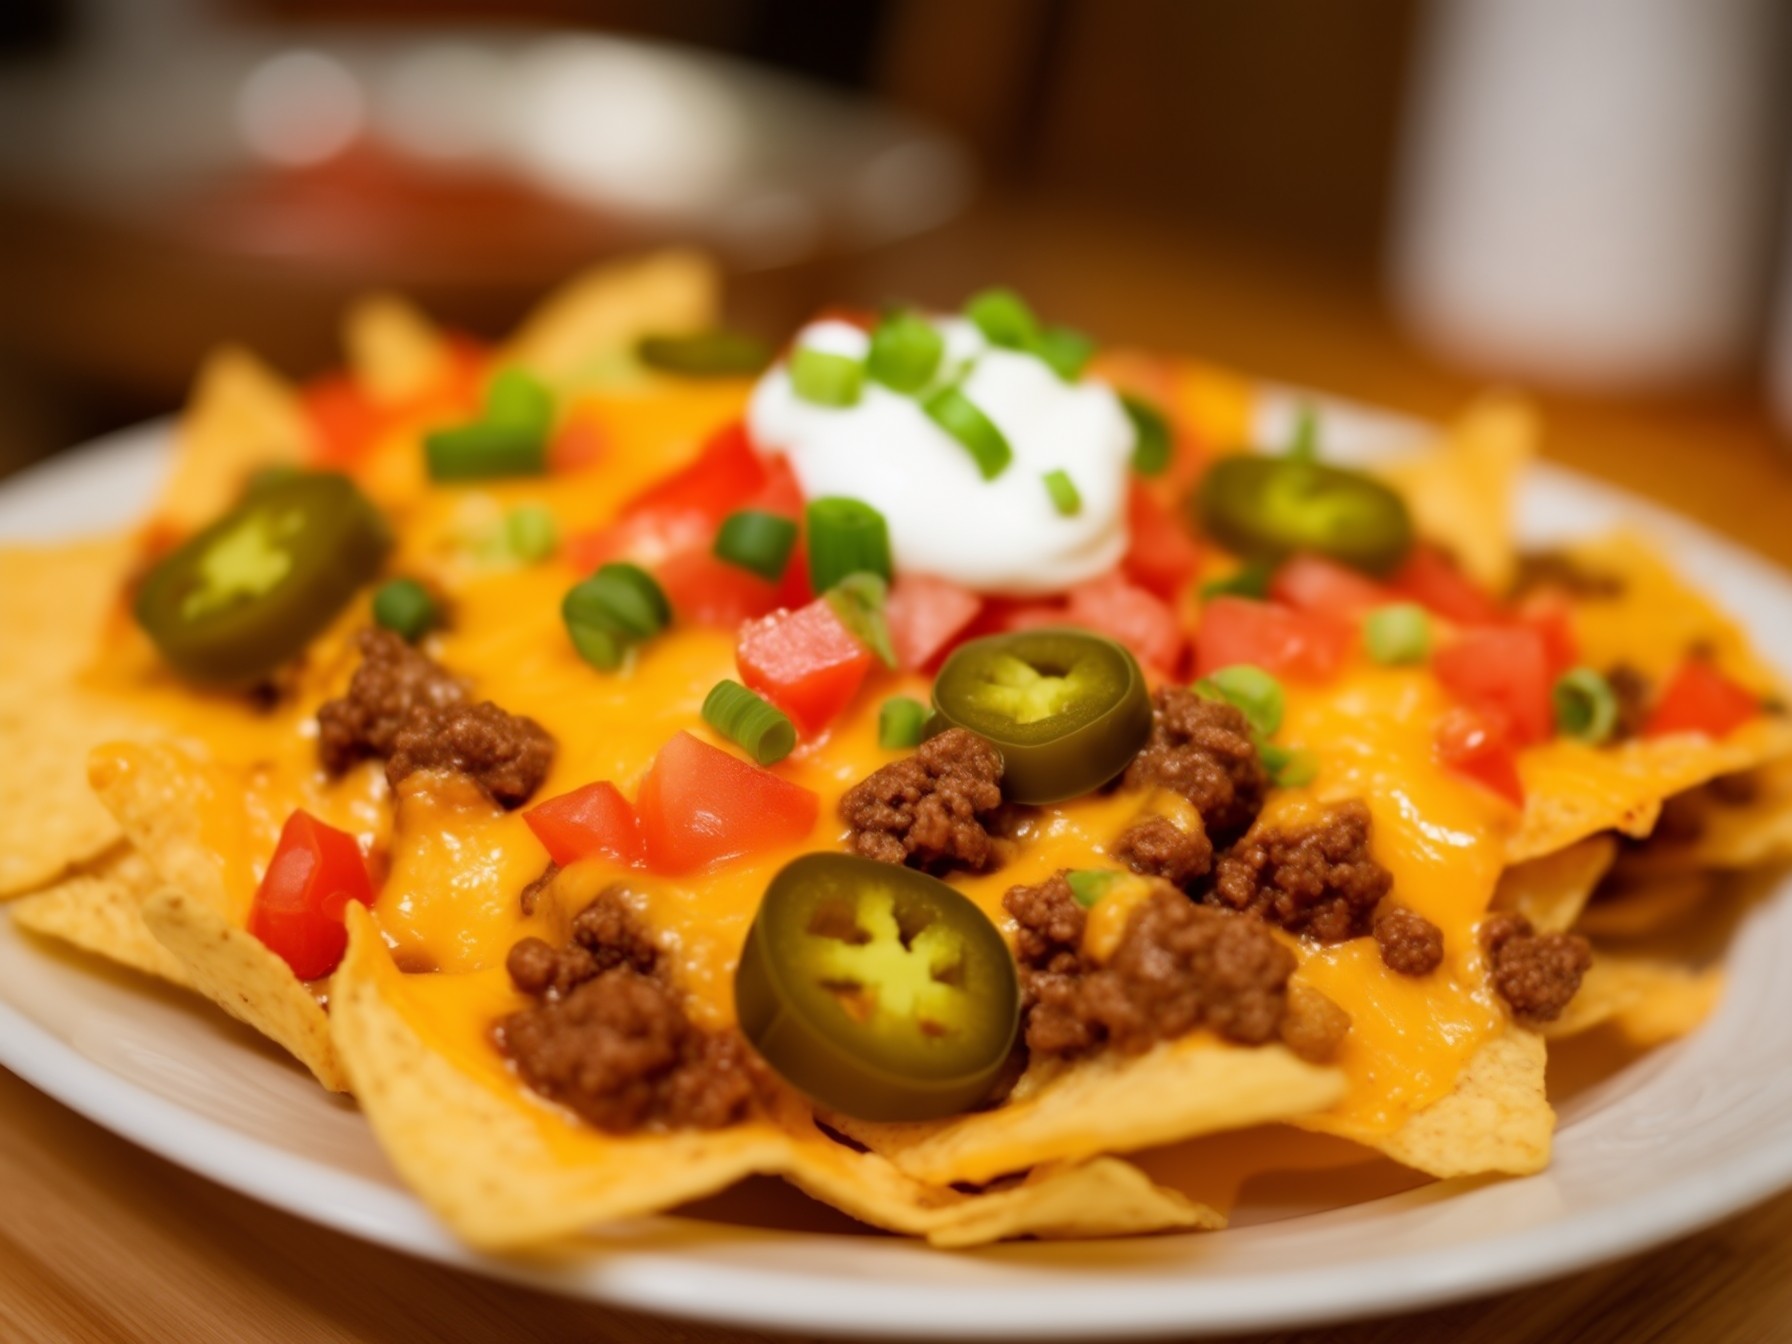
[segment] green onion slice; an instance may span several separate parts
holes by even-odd
[[[880,708],[878,723],[878,740],[880,748],[887,750],[901,750],[914,748],[920,743],[928,711],[927,707],[911,697],[897,696],[885,701]]]
[[[945,387],[933,394],[922,404],[926,414],[969,452],[984,480],[993,480],[1007,468],[1013,457],[1012,449],[1002,431],[958,387]]]
[[[1040,331],[1032,345],[1031,350],[1066,382],[1073,382],[1079,377],[1093,355],[1095,347],[1094,341],[1082,332],[1063,326],[1051,326]]]
[[[1310,783],[1317,777],[1318,767],[1316,756],[1311,751],[1265,743],[1259,749],[1260,757],[1274,785],[1287,788],[1300,787]]]
[[[1066,873],[1066,881],[1078,905],[1086,909],[1092,908],[1108,891],[1121,875],[1117,872],[1109,870],[1073,870]]]
[[[1377,608],[1369,613],[1364,622],[1365,645],[1370,656],[1375,662],[1386,665],[1421,664],[1429,654],[1431,642],[1430,616],[1424,607],[1414,603],[1394,603]]]
[[[427,588],[415,579],[398,577],[383,584],[374,593],[372,605],[373,616],[378,625],[399,635],[408,642],[414,643],[438,621],[438,606]]]
[[[633,646],[659,632],[670,622],[671,614],[667,599],[655,580],[642,568],[623,562],[612,562],[569,590],[562,603],[563,619],[576,649],[586,661],[603,670],[615,670]]]
[[[538,563],[551,557],[558,548],[558,528],[554,515],[547,507],[540,505],[520,505],[509,512],[505,519],[504,545],[510,554],[524,563]]]
[[[1081,512],[1082,504],[1081,495],[1074,482],[1066,471],[1058,469],[1043,474],[1043,482],[1054,507],[1060,515],[1073,516]]]
[[[641,338],[636,347],[636,355],[642,364],[659,371],[692,378],[748,376],[760,373],[771,361],[773,350],[765,341],[745,333],[716,329],[696,333],[647,335]]]
[[[837,617],[886,667],[895,668],[897,663],[885,613],[888,585],[880,575],[867,571],[858,571],[847,575],[825,593],[825,597]]]
[[[1279,682],[1261,668],[1248,664],[1236,664],[1216,671],[1196,684],[1196,692],[1207,698],[1231,703],[1243,713],[1253,733],[1264,738],[1273,735],[1280,726],[1285,712],[1285,694]]]
[[[1135,442],[1132,462],[1134,469],[1143,475],[1159,475],[1168,468],[1172,454],[1172,437],[1168,421],[1161,411],[1147,401],[1132,394],[1122,394],[1121,402],[1134,428]]]
[[[1295,427],[1287,452],[1287,457],[1298,462],[1317,462],[1320,458],[1320,431],[1318,410],[1314,404],[1306,402],[1300,406]]]
[[[790,718],[762,697],[736,681],[725,679],[716,684],[707,695],[701,710],[702,717],[716,732],[739,745],[761,766],[769,766],[787,757],[796,745],[796,731]]]
[[[1032,348],[1038,338],[1038,325],[1030,308],[1014,291],[1004,288],[994,288],[979,292],[966,303],[964,312],[992,345],[1010,349],[1023,350]]]
[[[861,501],[837,496],[810,500],[805,512],[809,541],[809,565],[812,588],[817,592],[827,592],[851,573],[868,572],[888,581],[893,573],[887,523],[877,510]]]
[[[939,367],[945,346],[943,335],[924,317],[908,310],[886,315],[873,334],[865,368],[872,379],[898,392],[913,395],[931,383]]]
[[[431,480],[442,482],[544,474],[546,470],[546,438],[543,433],[513,425],[497,424],[482,421],[430,432],[425,438],[426,467]]]
[[[1267,597],[1274,566],[1265,561],[1249,561],[1230,575],[1206,581],[1199,590],[1203,602],[1221,596],[1237,596],[1260,600]]]
[[[498,370],[487,386],[484,400],[483,423],[545,436],[551,427],[554,409],[552,393],[544,383],[520,368],[508,367]]]
[[[1557,728],[1563,735],[1596,745],[1609,741],[1616,730],[1619,716],[1618,700],[1607,678],[1594,669],[1582,666],[1571,670],[1558,679],[1551,693]]]
[[[789,371],[795,393],[801,399],[826,407],[845,408],[855,405],[860,400],[865,374],[865,364],[860,360],[807,347],[798,347],[789,360]]]
[[[717,557],[770,581],[777,581],[783,574],[798,536],[798,527],[795,522],[777,514],[756,510],[741,510],[727,517],[718,531],[712,550]]]

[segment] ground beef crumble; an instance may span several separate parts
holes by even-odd
[[[644,1129],[712,1129],[738,1122],[752,1109],[764,1080],[763,1066],[737,1032],[707,1033],[689,1020],[680,991],[666,979],[659,952],[615,888],[601,894],[573,920],[570,944],[558,950],[538,938],[523,939],[512,948],[506,964],[515,986],[537,1002],[497,1023],[495,1040],[529,1088],[575,1112],[588,1123],[610,1132],[629,1133]]]
[[[1520,554],[1518,560],[1517,573],[1511,592],[1514,599],[1542,589],[1554,589],[1574,597],[1596,600],[1613,600],[1623,596],[1627,586],[1622,575],[1598,569],[1568,552],[1560,550],[1540,550]]]
[[[1203,830],[1183,830],[1169,817],[1153,816],[1137,822],[1121,835],[1112,848],[1113,856],[1138,875],[1160,878],[1178,887],[1185,888],[1208,873],[1212,867],[1213,849]]]
[[[1369,933],[1374,910],[1391,885],[1391,875],[1369,855],[1370,813],[1360,798],[1332,807],[1316,822],[1291,829],[1268,828],[1248,836],[1219,858],[1209,900],[1241,912],[1258,915],[1294,933],[1307,935],[1324,942],[1339,942]]]
[[[1430,974],[1442,963],[1444,952],[1442,932],[1435,924],[1405,907],[1384,903],[1374,914],[1373,931],[1383,963],[1391,970],[1410,977],[1420,977]]]
[[[1273,1039],[1282,1023],[1287,985],[1296,960],[1261,923],[1197,904],[1163,883],[1132,912],[1112,957],[1099,965],[1080,950],[1085,914],[1076,903],[1062,872],[1037,887],[1012,887],[1003,902],[1017,922],[1016,950],[1021,970],[1026,1045],[1035,1055],[1075,1057],[1106,1046],[1133,1055],[1205,1025],[1234,1042],[1257,1045]]]
[[[850,828],[849,846],[861,856],[892,863],[907,863],[930,870],[954,866],[981,872],[995,863],[998,854],[989,829],[1001,805],[1002,760],[995,746],[967,730],[954,727],[922,743],[913,755],[883,767],[848,791],[840,801],[840,815]]]
[[[1609,668],[1605,676],[1617,703],[1617,719],[1612,740],[1625,740],[1640,736],[1647,721],[1653,698],[1652,683],[1646,675],[1629,663],[1620,662]]]
[[[446,770],[464,773],[501,805],[513,808],[530,798],[552,767],[555,740],[533,719],[508,713],[489,701],[469,703],[466,687],[459,679],[390,631],[376,628],[363,631],[357,639],[363,657],[344,696],[324,703],[317,712],[320,757],[327,771],[336,775],[369,756],[386,759],[388,781],[394,786],[416,770]]]
[[[1162,687],[1155,693],[1153,727],[1143,748],[1124,773],[1123,782],[1127,788],[1166,787],[1182,795],[1200,812],[1207,837],[1216,846],[1228,844],[1249,829],[1263,804],[1269,782],[1244,715],[1232,705],[1203,698],[1194,691],[1178,687]]]
[[[1300,982],[1290,982],[1286,1008],[1279,1030],[1282,1041],[1298,1056],[1310,1063],[1325,1064],[1335,1060],[1353,1024],[1350,1014],[1321,992]]]
[[[1494,986],[1518,1019],[1533,1023],[1546,1023],[1555,1020],[1570,1003],[1591,963],[1591,947],[1583,936],[1565,933],[1536,934],[1528,920],[1514,914],[1492,914],[1481,926],[1480,939],[1489,959]]]

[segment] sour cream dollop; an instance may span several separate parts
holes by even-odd
[[[1067,383],[1036,356],[990,346],[973,323],[953,318],[935,323],[946,341],[941,370],[969,369],[959,389],[1002,431],[1014,458],[994,480],[984,480],[968,450],[924,413],[920,398],[898,393],[867,378],[858,403],[839,409],[800,399],[783,362],[766,373],[752,394],[748,414],[749,431],[761,454],[786,456],[805,497],[846,496],[875,507],[887,521],[896,569],[938,576],[982,593],[1026,595],[1058,591],[1115,567],[1127,548],[1127,495],[1134,430],[1115,392],[1095,379]],[[862,360],[869,348],[870,336],[850,324],[831,320],[813,323],[798,334],[797,345]],[[1080,496],[1080,510],[1069,516],[1058,511],[1043,478],[1052,471],[1066,472]]]

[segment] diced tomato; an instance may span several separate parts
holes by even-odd
[[[1398,600],[1400,596],[1387,587],[1334,561],[1313,554],[1297,554],[1281,565],[1272,576],[1268,595],[1273,599],[1300,610],[1347,618],[1355,618],[1376,607]]]
[[[1193,577],[1199,565],[1200,553],[1197,542],[1173,511],[1135,479],[1131,487],[1128,504],[1129,548],[1121,564],[1125,575],[1134,584],[1167,601],[1174,602]]]
[[[1108,636],[1129,648],[1139,660],[1173,676],[1182,666],[1188,639],[1174,610],[1154,594],[1127,581],[1118,571],[1071,587],[1063,617],[1064,622]]]
[[[370,906],[374,897],[366,864],[355,838],[298,809],[287,819],[268,867],[256,893],[247,920],[248,931],[284,960],[301,980],[316,980],[331,973],[340,962],[348,944],[344,910],[351,899]]]
[[[1540,591],[1527,598],[1520,606],[1517,619],[1521,624],[1537,631],[1543,640],[1549,676],[1552,683],[1579,662],[1578,642],[1574,632],[1571,602],[1560,592]]]
[[[564,549],[566,560],[581,573],[592,573],[604,563],[625,559],[651,568],[669,557],[696,548],[706,548],[713,543],[715,524],[697,514],[667,514],[649,513],[621,519],[606,527],[569,537]]]
[[[788,604],[782,583],[775,583],[717,557],[706,547],[692,547],[675,553],[653,566],[653,572],[680,622],[732,630],[745,621],[764,616]]]
[[[564,866],[586,858],[602,855],[626,864],[638,865],[645,860],[645,847],[635,809],[611,782],[601,780],[542,802],[522,813],[525,822],[543,845],[554,863]]]
[[[1347,623],[1321,613],[1297,611],[1282,605],[1228,596],[1213,599],[1205,605],[1195,639],[1197,676],[1205,676],[1220,668],[1242,663],[1255,665],[1271,673],[1309,681],[1325,681],[1337,673],[1349,652],[1356,634]]]
[[[913,573],[898,575],[890,589],[884,610],[898,664],[907,669],[925,669],[972,625],[985,605],[981,596],[947,580]]]
[[[1650,737],[1682,732],[1699,732],[1721,739],[1759,715],[1762,707],[1757,696],[1722,673],[1708,658],[1692,657],[1682,662],[1646,721],[1643,734]]]
[[[803,516],[805,500],[794,473],[785,458],[780,457],[764,462],[765,480],[754,494],[740,503],[737,507],[772,513],[794,520],[800,520]]]
[[[666,874],[684,873],[728,859],[802,841],[813,829],[819,810],[818,795],[680,731],[661,750],[641,785],[636,805],[650,867]]]
[[[1524,805],[1524,792],[1516,761],[1517,753],[1502,720],[1466,707],[1456,707],[1447,712],[1439,722],[1436,730],[1435,749],[1440,763],[1472,780],[1519,807]]]
[[[1500,604],[1465,575],[1448,555],[1436,546],[1419,543],[1392,578],[1391,585],[1396,591],[1452,622],[1466,626],[1496,624],[1508,618]]]
[[[824,598],[797,609],[780,611],[742,626],[736,658],[743,682],[781,707],[805,736],[814,736],[852,701],[871,666],[872,654],[845,626]]]
[[[554,473],[567,473],[585,470],[600,463],[608,451],[608,440],[602,425],[587,417],[580,417],[569,421],[559,429],[549,444],[547,457],[549,470]]]
[[[767,469],[750,442],[743,424],[736,420],[714,434],[694,462],[644,490],[622,510],[623,518],[652,513],[668,515],[697,515],[717,524],[767,483]]]
[[[351,377],[343,373],[319,379],[306,386],[301,393],[301,403],[314,433],[314,459],[319,465],[339,467],[353,464],[389,422],[389,416],[369,399]]]
[[[1504,720],[1514,744],[1521,747],[1548,739],[1553,727],[1549,658],[1543,634],[1531,626],[1517,625],[1470,630],[1434,654],[1432,668],[1442,685],[1461,702],[1483,714]]]

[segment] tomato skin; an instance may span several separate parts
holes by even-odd
[[[654,574],[679,621],[715,628],[733,629],[745,621],[765,616],[785,604],[783,587],[715,556],[706,548],[689,548],[675,553],[653,566]]]
[[[602,425],[587,417],[570,420],[561,427],[549,443],[547,458],[549,472],[556,474],[583,471],[599,464],[609,452],[609,441]]]
[[[1715,738],[1723,738],[1762,713],[1758,697],[1722,673],[1708,659],[1693,657],[1682,662],[1647,719],[1642,735],[1652,737],[1684,732],[1701,732]]]
[[[794,610],[780,610],[742,627],[736,653],[743,683],[765,696],[791,717],[803,736],[813,736],[826,727],[853,699],[870,668],[873,655],[842,623],[824,598]]]
[[[563,866],[601,854],[622,863],[637,866],[645,860],[645,846],[635,809],[612,783],[600,780],[543,802],[523,812],[523,819],[548,852],[553,863]]]
[[[1253,664],[1270,673],[1308,681],[1325,681],[1336,675],[1350,651],[1356,632],[1346,623],[1319,613],[1297,611],[1282,605],[1223,595],[1206,603],[1195,638],[1196,676],[1205,676],[1221,668],[1242,663]]]
[[[320,466],[345,466],[355,463],[366,448],[385,428],[389,417],[373,404],[349,375],[339,374],[319,379],[304,387],[301,393],[301,404],[312,426],[314,438],[313,461]]]
[[[1559,593],[1545,591],[1534,594],[1521,604],[1517,618],[1519,623],[1536,631],[1543,640],[1550,683],[1580,663],[1578,641],[1573,629],[1572,606],[1568,598]]]
[[[981,596],[948,580],[917,574],[898,574],[890,589],[884,610],[898,664],[905,669],[924,669],[958,641],[985,608]]]
[[[1455,707],[1439,720],[1435,735],[1435,752],[1440,763],[1475,782],[1521,809],[1524,803],[1524,792],[1516,761],[1517,752],[1501,720],[1466,707]]]
[[[1391,579],[1391,587],[1400,595],[1417,602],[1436,614],[1459,625],[1472,626],[1497,624],[1509,618],[1502,606],[1461,571],[1450,557],[1436,546],[1420,542]]]
[[[799,842],[811,833],[819,812],[819,798],[814,793],[680,731],[662,748],[640,787],[636,805],[649,864],[657,873],[682,874],[736,857]]]
[[[1354,619],[1377,607],[1399,600],[1400,595],[1390,588],[1336,562],[1320,556],[1303,553],[1292,557],[1279,567],[1272,576],[1269,591],[1270,598],[1298,610]]]
[[[344,910],[351,899],[371,907],[374,897],[366,864],[355,838],[298,809],[286,820],[272,857],[252,903],[247,922],[248,931],[282,959],[300,980],[315,980],[331,974],[340,962],[348,945]]]
[[[1129,547],[1121,566],[1128,581],[1167,602],[1174,602],[1194,577],[1200,562],[1200,547],[1176,514],[1157,499],[1141,482],[1133,481],[1128,502]]]
[[[1543,635],[1529,626],[1505,626],[1469,631],[1433,655],[1433,669],[1439,681],[1459,701],[1486,716],[1503,720],[1513,743],[1521,747],[1544,741],[1552,734],[1554,721],[1548,653]]]
[[[1154,594],[1131,583],[1117,572],[1071,587],[1063,623],[1100,633],[1126,646],[1140,661],[1169,675],[1177,674],[1185,659],[1188,639],[1174,610]]]

